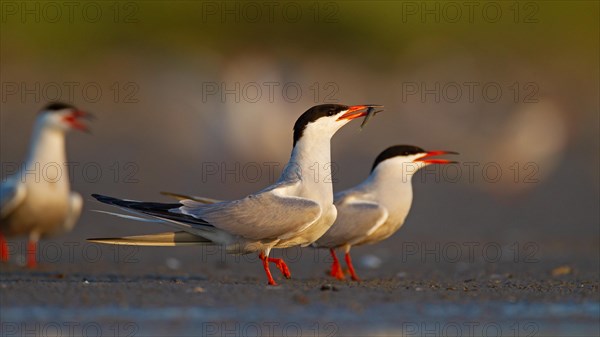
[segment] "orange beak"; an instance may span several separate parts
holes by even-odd
[[[350,106],[346,113],[338,118],[338,121],[343,120],[351,120],[362,117],[366,116],[369,108],[376,108],[381,109],[384,107],[381,105],[357,105],[353,106]]]
[[[447,164],[458,163],[457,161],[453,161],[444,159],[426,159],[435,156],[443,155],[448,154],[458,155],[459,153],[451,151],[445,151],[437,150],[435,151],[429,151],[423,156],[414,160],[414,162],[422,162],[430,164]]]

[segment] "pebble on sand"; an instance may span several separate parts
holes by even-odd
[[[572,274],[573,271],[571,267],[567,265],[563,265],[555,268],[551,271],[552,276],[560,276]]]

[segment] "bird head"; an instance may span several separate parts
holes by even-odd
[[[40,117],[44,125],[65,132],[75,129],[80,131],[89,132],[88,126],[81,121],[84,119],[92,119],[93,115],[78,109],[72,105],[64,103],[56,102],[49,104],[41,110],[39,119]]]
[[[397,166],[401,169],[409,171],[413,173],[426,166],[432,164],[446,164],[457,163],[456,161],[446,160],[447,159],[431,158],[431,157],[448,154],[458,154],[458,152],[437,150],[433,151],[427,151],[419,147],[410,145],[396,145],[388,148],[378,155],[374,163],[372,169],[373,172],[379,165],[384,163]],[[407,170],[407,166],[412,166],[412,170]]]
[[[350,106],[335,104],[323,104],[312,107],[300,116],[297,120],[294,126],[294,145],[304,135],[307,130],[311,132],[323,134],[331,136],[343,126],[354,119],[366,116],[371,109],[377,109],[374,113],[382,111],[383,106],[379,105],[358,105]]]

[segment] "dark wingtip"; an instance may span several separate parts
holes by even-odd
[[[103,195],[97,194],[91,194],[92,197],[99,201],[103,203],[112,204],[114,204],[114,201],[119,199]]]

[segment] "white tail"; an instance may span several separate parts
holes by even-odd
[[[211,244],[211,242],[205,238],[182,231],[176,232],[168,232],[144,235],[130,236],[115,238],[97,238],[87,239],[87,241],[104,244],[123,245],[152,246],[187,246]]]

